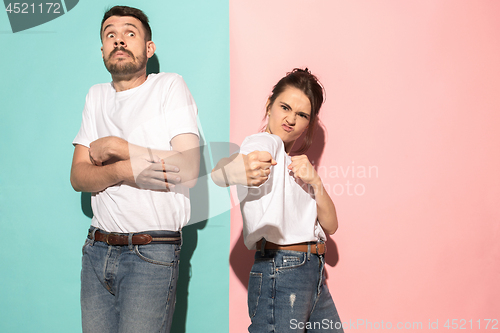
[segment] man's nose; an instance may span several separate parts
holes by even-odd
[[[125,46],[125,44],[124,40],[120,38],[116,38],[114,43],[115,47],[118,46]]]

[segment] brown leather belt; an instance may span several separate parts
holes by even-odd
[[[181,237],[180,233],[176,233],[179,235],[170,235],[166,236],[156,235],[153,236],[149,234],[145,233],[140,233],[132,235],[132,245],[144,245],[152,243],[153,244],[181,244]],[[121,246],[128,245],[129,238],[129,234],[113,233],[106,233],[96,230],[94,234],[94,240],[106,243],[109,245],[119,245]],[[89,231],[88,236],[89,239],[92,239],[92,233],[93,232]]]
[[[326,253],[326,244],[322,242],[307,242],[288,245],[280,245],[270,242],[266,241],[265,246],[265,250],[284,250],[304,252],[308,253],[309,244],[311,253],[321,255]],[[256,247],[257,251],[260,251],[262,243],[262,239],[256,243]]]

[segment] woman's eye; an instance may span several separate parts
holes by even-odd
[[[308,115],[304,114],[298,114],[303,118],[308,119]]]
[[[284,105],[281,105],[281,108],[286,111],[288,110],[288,107]]]

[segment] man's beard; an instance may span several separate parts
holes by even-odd
[[[113,50],[108,57],[104,61],[105,66],[109,72],[113,75],[128,75],[136,73],[146,68],[147,62],[147,54],[145,49],[142,57],[135,57],[131,51],[127,50],[122,47],[120,47]],[[114,63],[110,63],[111,56],[119,51],[125,52],[134,60],[133,62],[125,61],[118,61]]]

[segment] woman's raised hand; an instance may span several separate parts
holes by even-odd
[[[254,151],[246,155],[242,155],[244,160],[246,177],[246,181],[247,185],[252,186],[258,186],[266,182],[268,178],[271,171],[269,167],[276,165],[277,163],[269,152],[265,151]]]
[[[319,176],[306,155],[301,155],[297,156],[291,156],[292,163],[287,168],[292,171],[295,178],[303,181],[304,183],[312,185],[316,185],[318,186],[322,184],[321,180]]]

